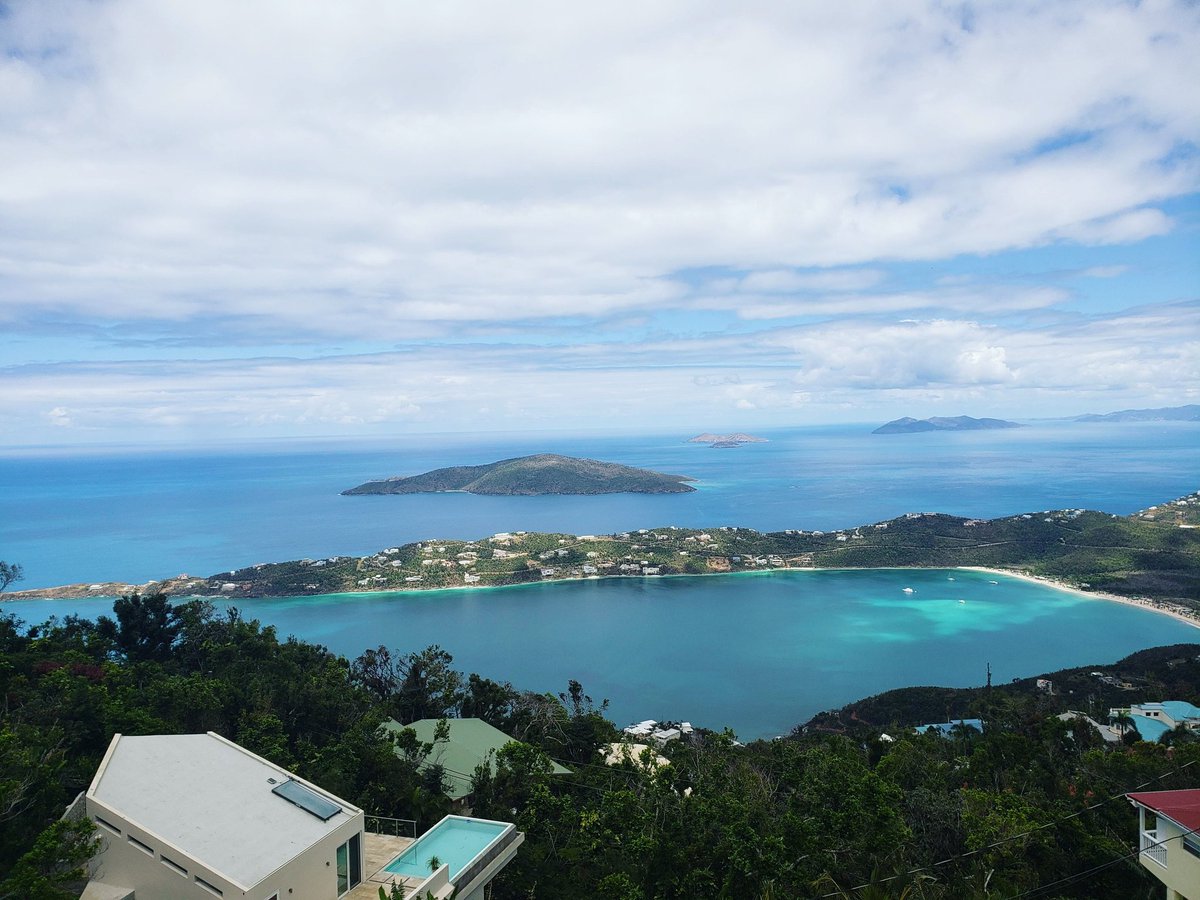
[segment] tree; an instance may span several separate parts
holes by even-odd
[[[164,662],[170,657],[172,648],[182,629],[182,623],[176,616],[166,595],[160,591],[142,598],[137,592],[129,595],[123,595],[113,604],[117,622],[103,616],[98,619],[99,630],[114,639],[117,649],[133,662],[153,661]]]
[[[12,583],[16,581],[22,580],[24,576],[22,567],[18,564],[0,561],[0,591],[4,590]]]
[[[86,876],[86,864],[95,851],[95,827],[89,818],[60,819],[53,823],[40,834],[30,850],[18,860],[0,886],[0,900],[72,900],[80,895],[80,883]]]

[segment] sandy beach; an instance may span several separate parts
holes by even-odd
[[[972,566],[960,566],[955,568],[959,569],[1000,575],[1029,581],[1089,598],[1112,601],[1153,611],[1166,615],[1195,628],[1200,628],[1200,618],[1181,607],[1145,598],[1130,598],[1106,592],[1086,590],[1049,578],[1011,570]]]

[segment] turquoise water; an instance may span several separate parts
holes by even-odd
[[[910,511],[938,511],[967,516],[990,517],[1051,508],[1086,507],[1124,514],[1200,488],[1200,423],[1104,424],[1043,423],[1007,431],[881,436],[868,433],[873,425],[799,428],[762,432],[771,442],[722,451],[682,442],[687,434],[571,437],[542,434],[408,437],[391,443],[271,444],[235,451],[149,453],[133,450],[98,452],[0,451],[0,559],[24,565],[27,588],[96,581],[141,582],[185,572],[203,576],[260,562],[374,552],[382,548],[431,537],[473,538],[499,531],[529,530],[601,533],[668,525],[704,527],[733,524],[768,530],[795,528],[830,530],[885,519]],[[466,494],[342,497],[338,491],[372,478],[418,472],[449,464],[476,463],[537,452],[554,452],[597,458],[695,476],[699,490],[691,494],[516,497],[478,497]]]
[[[997,682],[1067,667],[1110,662],[1144,647],[1200,640],[1199,630],[1153,611],[1079,595],[1016,579],[959,570],[830,570],[665,578],[605,579],[507,588],[235,601],[244,614],[351,657],[380,644],[406,652],[437,643],[455,655],[455,666],[529,690],[561,692],[574,677],[595,700],[610,699],[609,717],[621,724],[648,718],[686,720],[711,728],[732,727],[744,739],[785,733],[817,712],[895,687],[928,684],[966,686],[983,684],[989,662]],[[31,623],[76,611],[91,617],[108,609],[101,601],[23,601],[6,607]]]
[[[440,864],[450,865],[450,879],[455,878],[467,865],[505,831],[513,826],[507,823],[457,817],[446,817],[409,847],[384,869],[388,872],[403,876],[424,878],[431,874],[430,858],[436,857]]]

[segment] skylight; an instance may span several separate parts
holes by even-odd
[[[291,778],[272,789],[272,793],[277,795],[310,813],[324,822],[343,810],[340,806],[317,794]]]

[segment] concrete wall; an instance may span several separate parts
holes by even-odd
[[[139,900],[162,898],[166,900],[213,900],[215,895],[197,882],[197,877],[220,890],[224,899],[266,900],[278,894],[280,900],[335,900],[337,894],[336,850],[355,834],[359,834],[360,868],[366,868],[362,859],[364,815],[361,811],[352,816],[318,843],[247,890],[208,868],[182,850],[126,821],[115,811],[89,797],[87,801],[87,815],[94,820],[100,819],[120,829],[119,835],[97,820],[97,832],[102,847],[91,862],[90,878],[109,884],[134,888]],[[187,871],[186,875],[164,862],[163,858]],[[369,873],[362,871],[364,880]]]

